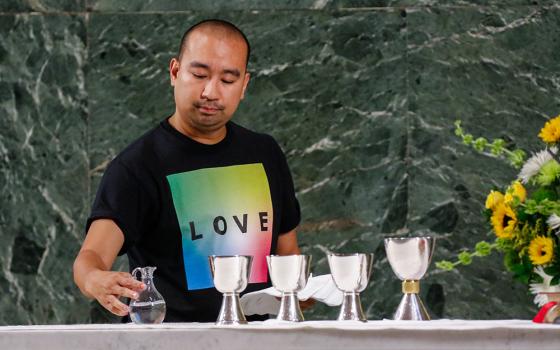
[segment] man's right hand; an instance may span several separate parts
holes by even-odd
[[[124,242],[124,235],[120,229],[113,220],[105,219],[98,219],[92,223],[81,249],[73,265],[74,279],[77,285],[85,296],[96,299],[101,305],[115,315],[124,316],[128,314],[128,306],[120,301],[119,297],[137,298],[137,294],[145,288],[144,284],[134,278],[129,273],[111,271],[112,266],[119,251],[122,247]]]
[[[97,300],[101,305],[112,313],[119,316],[126,316],[129,311],[129,307],[118,299],[124,297],[132,299],[137,299],[140,292],[146,288],[144,284],[132,277],[129,273],[123,272],[114,272],[110,271],[94,270],[87,274],[84,287],[86,293]]]

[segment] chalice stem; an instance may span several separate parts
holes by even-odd
[[[282,294],[280,308],[279,313],[277,319],[282,320],[296,322],[300,322],[304,320],[303,315],[300,308],[297,293],[293,292],[284,292]]]
[[[361,304],[360,297],[359,293],[355,292],[345,292],[343,296],[343,300],[339,315],[337,320],[352,320],[365,322],[367,320],[364,314]]]
[[[225,325],[226,324],[247,324],[246,319],[240,305],[239,294],[237,293],[223,293],[223,297],[217,323]]]

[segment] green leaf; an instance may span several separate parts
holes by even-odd
[[[560,284],[560,275],[556,275],[551,281],[550,284],[551,286]]]
[[[550,276],[554,276],[558,271],[557,268],[553,267],[554,266],[550,266],[543,269],[543,270],[546,274]]]
[[[528,274],[522,274],[514,276],[515,279],[526,285],[529,284],[530,275]]]
[[[504,152],[505,142],[503,139],[498,139],[495,139],[491,145],[491,153],[497,156],[501,155]]]
[[[479,137],[473,142],[473,146],[477,151],[482,152],[484,151],[484,149],[488,142],[485,138],[481,137]]]
[[[522,259],[523,265],[526,271],[531,272],[532,272],[533,268],[533,265],[531,261],[527,255],[524,255]]]
[[[543,283],[544,281],[544,279],[539,275],[532,275],[531,282],[534,283]]]
[[[538,175],[536,179],[538,183],[542,186],[548,186],[554,183],[556,179],[560,176],[560,164],[553,160],[546,163],[542,166]]]
[[[482,257],[490,254],[492,249],[491,245],[487,242],[483,241],[480,242],[478,242],[475,247],[475,251],[479,254],[478,255]]]
[[[511,164],[516,168],[518,168],[522,166],[524,162],[525,154],[524,150],[517,149],[508,154],[508,158]]]
[[[436,267],[439,269],[446,271],[450,271],[454,269],[455,267],[455,266],[452,262],[444,260],[442,260],[437,262],[436,263]]]
[[[513,273],[515,278],[519,280],[527,281],[523,283],[528,283],[530,275],[532,274],[533,267],[528,257],[524,256],[521,260],[518,256],[513,250],[507,250],[504,258],[504,262],[507,268]]]
[[[532,199],[528,199],[530,200],[527,200],[524,206],[525,206],[525,213],[530,214],[535,214],[537,211],[538,204],[536,200]]]
[[[523,264],[514,264],[509,268],[511,268],[511,272],[512,272],[516,275],[518,275],[523,274],[526,270]]]
[[[558,198],[556,192],[548,188],[544,187],[538,189],[532,194],[531,198],[537,202],[537,203],[542,201],[546,199],[553,201],[557,200]]]
[[[532,273],[532,268],[528,268],[528,267],[524,262],[522,263],[513,265],[511,270],[514,274],[513,278],[517,280],[521,282],[521,283],[528,284]]]
[[[526,214],[540,214],[546,216],[556,213],[556,214],[560,213],[560,203],[556,201],[553,201],[549,199],[545,198],[541,202],[537,203],[535,200],[531,199],[526,201],[524,205]]]
[[[530,215],[527,214],[525,210],[524,211],[522,207],[520,207],[516,212],[518,222],[524,222],[528,220]]]
[[[502,252],[504,253],[504,261],[505,262],[507,267],[507,262],[511,262],[513,264],[517,263],[521,261],[519,258],[518,254],[513,251],[513,246],[511,240],[502,238],[497,238],[496,241],[497,249]]]
[[[470,265],[472,262],[472,254],[466,251],[462,251],[458,256],[458,258],[459,262],[463,265]]]
[[[463,129],[461,127],[461,120],[456,120],[454,124],[455,126],[455,135],[461,137],[463,134]]]

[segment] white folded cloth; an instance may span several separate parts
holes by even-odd
[[[330,306],[337,306],[342,304],[343,294],[336,286],[330,274],[309,277],[307,285],[302,291],[298,292],[298,299],[302,301],[307,300],[311,298],[324,303]],[[280,306],[280,299],[281,293],[273,287],[249,293],[242,296],[240,301],[245,315],[249,315],[258,314],[262,315],[267,314],[277,314]]]

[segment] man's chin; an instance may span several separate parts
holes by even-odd
[[[202,115],[197,121],[196,126],[202,130],[206,131],[210,131],[210,132],[219,130],[219,129],[223,128],[229,119],[216,117],[217,116],[206,116]]]

